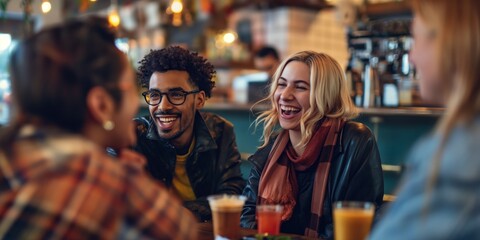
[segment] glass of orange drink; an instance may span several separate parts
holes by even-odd
[[[367,238],[370,232],[371,227],[375,210],[375,205],[370,202],[339,201],[334,203],[333,207],[334,227],[334,236],[336,240],[363,240]]]

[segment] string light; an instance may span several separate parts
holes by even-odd
[[[236,39],[236,34],[232,32],[227,32],[223,34],[223,41],[228,44],[229,44],[233,43]]]
[[[117,6],[117,4],[116,0],[111,0],[111,4],[110,9],[108,16],[108,21],[110,25],[114,27],[118,27],[120,24],[120,17],[118,13]]]
[[[43,13],[47,13],[51,11],[51,7],[52,7],[50,2],[48,1],[50,0],[43,0],[41,5],[41,9]]]
[[[181,0],[174,0],[171,5],[171,11],[174,13],[181,13],[183,9],[183,5]]]
[[[116,9],[112,9],[109,13],[108,17],[108,21],[110,25],[114,27],[118,27],[120,23],[120,18],[118,13]]]

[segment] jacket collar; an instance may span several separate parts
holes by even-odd
[[[217,149],[218,147],[209,130],[201,114],[200,114],[198,110],[195,114],[194,125],[194,136],[196,140],[194,152],[202,152],[207,151],[213,149]],[[147,139],[159,141],[163,143],[173,147],[168,140],[162,138],[158,135],[156,126],[154,120],[150,116],[149,123],[149,128],[146,135]]]

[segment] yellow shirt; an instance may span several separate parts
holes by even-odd
[[[176,155],[176,159],[175,174],[173,178],[173,187],[175,192],[185,201],[192,200],[196,199],[195,193],[194,193],[189,180],[186,170],[186,161],[189,156],[192,152],[195,145],[195,140],[194,138],[191,144],[187,153],[183,155]]]

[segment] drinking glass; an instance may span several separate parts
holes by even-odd
[[[375,205],[370,202],[361,202],[343,201],[335,202],[333,207],[334,227],[334,235],[336,240],[361,240],[366,239],[369,234],[371,227],[373,219],[375,209]]]
[[[260,234],[275,235],[279,235],[280,231],[280,227],[281,219],[283,211],[283,205],[260,205],[256,207],[257,214],[258,228],[258,233]]]
[[[228,195],[215,195],[207,197],[212,212],[212,216],[214,235],[215,239],[240,239],[240,217],[241,213],[246,197],[239,195]]]

